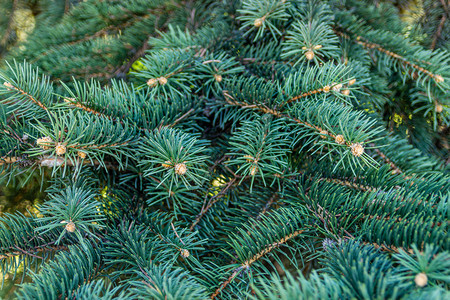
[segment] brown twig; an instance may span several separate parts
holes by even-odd
[[[4,84],[3,84],[7,89],[11,90],[15,90],[19,92],[23,95],[30,99],[33,103],[37,104],[38,106],[45,110],[47,110],[47,108],[43,103],[36,99],[32,96],[26,92],[19,88],[15,86],[8,82],[4,82]]]
[[[291,239],[299,235],[306,230],[298,230],[284,237],[278,242],[273,243],[267,246],[262,250],[249,259],[242,263],[240,267],[235,270],[230,277],[217,288],[215,292],[211,295],[210,299],[215,299],[228,284],[238,275],[241,270],[249,268],[251,265],[262,257],[270,252],[274,249],[277,248]]]
[[[74,162],[70,160],[66,160],[62,157],[47,156],[43,156],[38,159],[33,160],[20,157],[8,157],[0,160],[0,165],[12,164],[17,163],[23,161],[29,161],[37,165],[49,167],[62,166],[75,166]],[[82,164],[86,166],[97,166],[103,164],[97,160],[83,160]],[[104,166],[105,164],[108,169],[118,169],[118,166],[111,164],[113,163],[103,162]],[[81,163],[80,161],[76,162]]]
[[[229,189],[236,183],[237,177],[233,177],[228,183],[221,191],[209,199],[207,206],[204,203],[200,212],[196,217],[194,221],[191,225],[189,229],[193,231],[195,227],[200,221],[202,217],[206,214],[208,210],[224,196],[228,189]]]
[[[317,130],[320,134],[326,135],[334,139],[337,137],[335,135],[325,130],[320,127],[298,119],[292,117],[288,115],[282,113],[273,109],[268,108],[261,105],[242,103],[237,102],[227,91],[223,91],[223,95],[225,96],[225,101],[229,104],[234,106],[238,106],[244,108],[249,108],[257,110],[263,113],[274,115],[275,117],[288,119],[297,123],[298,124]],[[351,143],[345,140],[345,145],[350,147]]]
[[[272,204],[278,200],[279,196],[279,194],[278,193],[274,193],[269,199],[267,203],[266,203],[261,211],[256,218],[256,220],[260,220],[263,215],[265,215],[265,214]]]
[[[385,163],[389,164],[392,170],[393,170],[392,173],[395,174],[401,174],[403,173],[399,167],[393,162],[382,152],[380,150],[376,148],[375,150],[378,155],[382,158]]]
[[[431,48],[433,50],[435,49],[437,41],[438,40],[440,36],[445,23],[447,18],[446,13],[444,13],[439,24],[437,29],[433,37],[433,38],[430,49]]]
[[[0,256],[0,260],[15,257],[24,254],[32,256],[38,258],[43,259],[43,258],[34,254],[30,253],[30,251],[35,252],[57,251],[62,250],[68,250],[68,246],[56,246],[42,247],[31,249],[28,250],[28,251],[21,249],[20,248],[16,246],[15,248],[20,250],[1,255]]]
[[[362,244],[365,245],[371,245],[375,247],[375,248],[385,252],[392,252],[399,253],[400,249],[401,250],[410,254],[412,254],[414,253],[413,249],[407,249],[400,247],[393,246],[391,245],[389,246],[382,244],[381,245],[376,243],[366,242],[363,241]]]
[[[430,48],[433,50],[434,50],[438,39],[439,39],[440,36],[445,23],[447,18],[448,11],[448,7],[445,1],[446,0],[440,0],[441,4],[444,9],[444,13],[442,16],[441,20],[435,33],[433,37],[432,43]]]
[[[176,119],[173,123],[168,126],[173,127],[182,120],[186,118],[188,116],[195,111],[192,107],[191,109],[180,117]]]
[[[374,49],[387,55],[399,61],[405,65],[412,67],[412,68],[422,72],[437,82],[442,82],[443,80],[442,76],[438,75],[439,74],[434,74],[430,71],[426,69],[421,67],[418,65],[408,61],[406,58],[396,53],[383,48],[381,45],[371,42],[367,39],[361,36],[357,35],[356,34],[355,41],[358,45],[359,44],[368,49]],[[335,33],[348,39],[350,39],[349,35],[339,31],[335,30]],[[421,61],[428,64],[430,64],[429,62]]]

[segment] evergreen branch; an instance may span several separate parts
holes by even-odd
[[[111,30],[120,31],[121,29],[129,27],[138,22],[147,18],[151,16],[151,13],[146,15],[140,16],[121,24],[117,25],[110,25],[90,35],[87,35],[82,38],[65,43],[61,44],[53,45],[51,49],[41,53],[32,60],[30,64],[33,64],[43,57],[53,53],[60,50],[60,48],[78,44],[100,37],[106,34]]]
[[[446,21],[448,12],[448,8],[445,2],[445,0],[441,0],[441,3],[444,9],[444,12],[442,16],[437,29],[433,36],[432,42],[430,47],[433,51],[435,49],[437,41],[441,35],[442,30]]]
[[[231,187],[235,186],[240,183],[238,182],[237,181],[238,177],[236,176],[230,180],[218,193],[210,198],[206,206],[203,203],[203,205],[199,214],[198,214],[193,222],[189,228],[192,232],[194,230],[195,226],[199,223],[201,219],[208,211],[212,206],[220,200]]]
[[[433,39],[430,47],[432,50],[435,49],[437,41],[438,40],[440,36],[445,23],[447,18],[446,13],[444,13],[439,24],[437,29],[433,37]]]
[[[77,289],[93,281],[99,272],[102,264],[99,251],[91,243],[90,247],[84,246],[69,246],[69,252],[59,252],[56,256],[55,261],[51,261],[43,266],[40,272],[32,275],[33,282],[24,284],[18,292],[18,297],[22,299],[38,299],[45,295],[53,295],[58,298],[65,298],[69,299],[76,298]]]
[[[401,174],[403,173],[400,168],[393,163],[384,153],[379,150],[380,149],[375,148],[376,153],[383,159],[385,163],[389,165],[393,171],[391,172],[394,174]]]
[[[8,82],[4,82],[4,84],[3,84],[7,89],[12,90],[18,91],[21,94],[25,96],[40,107],[45,110],[49,110],[48,109],[43,103],[36,99],[31,95],[23,90],[15,86]]]
[[[436,74],[414,63],[410,62],[407,58],[400,55],[392,51],[390,51],[384,48],[379,44],[372,42],[366,38],[359,35],[355,35],[353,41],[358,44],[359,44],[365,48],[369,49],[373,49],[378,51],[398,61],[402,64],[410,67],[414,69],[418,72],[422,72],[423,73],[432,79],[437,83],[440,83],[444,81],[444,78],[440,74]],[[350,39],[350,36],[347,34],[337,30],[335,30],[335,33],[345,38]],[[431,63],[426,61],[420,61],[422,62],[431,65]]]
[[[386,246],[388,245],[381,244],[381,245],[374,242],[370,242],[362,241],[361,243],[364,245],[370,245],[377,249],[385,252],[389,252],[400,253],[400,251],[403,251],[410,254],[414,253],[413,249],[406,249],[401,247],[397,247],[392,245]]]
[[[141,47],[137,50],[135,54],[129,59],[127,63],[122,65],[115,70],[112,74],[106,76],[106,78],[113,78],[118,75],[122,73],[127,72],[131,67],[138,59],[142,57],[147,50],[149,46],[149,42],[150,38],[146,40],[145,40]]]
[[[268,65],[273,65],[277,63],[283,63],[291,65],[295,65],[294,64],[293,62],[287,62],[275,60],[266,61],[261,59],[261,58],[243,57],[239,57],[239,61],[243,64],[251,64],[249,63]]]
[[[449,122],[448,89],[450,52],[443,43],[449,17],[447,4],[424,0],[424,11],[405,37],[406,25],[392,3],[369,4],[365,1],[285,0],[199,1],[130,0],[40,1],[32,6],[36,27],[21,48],[9,47],[16,25],[9,20],[8,10],[22,8],[20,0],[0,4],[0,26],[7,35],[0,37],[11,56],[34,59],[49,77],[27,63],[13,63],[0,72],[0,183],[23,184],[52,177],[47,199],[30,218],[19,213],[0,217],[0,270],[2,274],[21,273],[25,282],[15,292],[18,299],[64,298],[71,299],[306,299],[424,299],[445,298],[448,281],[448,197],[449,181],[445,136]],[[89,78],[102,77],[87,83],[70,77]]]
[[[252,109],[261,112],[265,114],[270,114],[278,118],[282,118],[287,119],[296,123],[300,125],[314,129],[321,134],[326,135],[334,139],[337,137],[333,134],[316,125],[308,123],[308,122],[297,119],[273,109],[256,104],[241,103],[235,100],[227,91],[223,91],[223,94],[227,103],[234,106],[238,106],[243,108]],[[349,141],[345,141],[345,145],[349,147],[352,145]]]
[[[256,218],[256,220],[260,220],[263,215],[265,215],[268,210],[272,205],[275,202],[279,199],[279,195],[278,193],[274,193],[269,199],[266,203],[263,208],[260,212]]]
[[[335,88],[339,88],[339,90],[342,86],[342,84],[338,83],[334,83],[333,85],[329,86],[328,85],[321,88],[302,93],[302,94],[295,96],[291,98],[284,103],[283,103],[281,107],[285,105],[296,101],[302,98],[304,98],[315,94],[326,93],[331,92],[329,91],[334,89]]]
[[[275,22],[280,21],[285,21],[289,15],[285,11],[288,5],[285,1],[271,0],[260,1],[250,0],[245,0],[242,4],[242,8],[238,10],[239,15],[237,19],[243,21],[242,24],[241,29],[250,28],[243,35],[247,35],[255,30],[257,31],[253,41],[262,38],[265,29],[268,29],[275,40],[281,33],[275,25],[274,27]]]
[[[409,61],[404,57],[398,54],[391,51],[385,49],[378,44],[369,42],[368,40],[360,36],[356,36],[356,42],[366,48],[371,49],[375,49],[386,54],[387,55],[402,62],[402,63],[411,67],[419,71],[424,73],[428,76],[433,79],[438,83],[443,81],[442,75],[434,74],[428,70],[419,66],[419,65],[412,63]],[[365,40],[365,42],[363,41],[361,40]]]
[[[274,249],[280,246],[289,240],[299,235],[304,232],[306,231],[304,230],[298,230],[288,235],[283,238],[278,242],[273,243],[271,244],[260,252],[255,255],[250,259],[244,262],[243,266],[247,267],[249,266],[270,252]]]
[[[95,159],[91,160],[74,160],[76,161],[70,160],[66,160],[62,157],[45,155],[37,159],[26,158],[20,157],[5,157],[0,160],[0,166],[5,165],[19,163],[35,164],[44,167],[51,167],[64,166],[73,167],[78,165],[91,166],[96,166],[103,165],[107,167],[107,169],[117,170],[119,166],[112,163],[113,162],[100,161]]]
[[[327,218],[333,218],[333,215],[326,209],[317,203],[316,205],[318,208],[317,210],[313,209],[310,205],[306,205],[306,206],[310,212],[311,211],[320,221],[322,221],[324,228],[326,232],[334,236],[335,239],[337,240],[341,239],[337,235],[330,231],[327,226],[328,222]],[[341,228],[343,232],[347,235],[347,238],[353,238],[355,237],[351,234],[339,224],[339,215],[335,215],[337,222],[337,226]],[[326,217],[322,217],[324,213]],[[306,191],[305,195],[309,194]]]
[[[308,96],[321,93],[324,92],[324,88],[321,88],[314,90],[306,92],[305,92],[302,94],[294,97],[288,100],[286,103],[287,104],[295,101]],[[328,90],[329,92],[329,87]]]
[[[376,188],[371,186],[360,184],[346,180],[335,178],[320,178],[317,180],[321,181],[323,180],[324,181],[337,184],[343,186],[350,188],[352,188],[365,192],[376,192],[377,190]]]
[[[241,266],[236,269],[227,280],[220,285],[210,297],[210,299],[214,299],[220,294],[222,290],[226,288],[231,281],[244,269],[249,268],[253,263],[257,261],[265,255],[272,251],[273,249],[277,248],[285,243],[289,240],[299,235],[306,230],[298,230],[284,237],[277,242],[273,243],[269,245],[249,259],[242,263]]]
[[[20,251],[15,251],[5,254],[0,255],[0,260],[18,256],[25,254],[36,258],[43,259],[43,257],[38,256],[32,253],[32,252],[36,253],[43,252],[57,251],[64,250],[68,250],[68,247],[64,245],[59,245],[49,246],[50,243],[44,246],[38,246],[38,247],[25,250],[18,248],[20,247],[14,246]]]
[[[128,141],[121,143],[103,144],[99,145],[93,144],[80,146],[76,144],[72,145],[67,145],[67,148],[80,149],[84,150],[89,149],[100,149],[110,147],[112,148],[117,147],[129,145],[134,141]]]
[[[24,140],[23,135],[21,138],[18,134],[9,124],[3,124],[7,129],[8,130],[3,130],[4,134],[5,133],[17,141],[21,144],[25,144],[31,147],[34,146],[25,139]]]
[[[156,264],[143,268],[139,267],[138,278],[135,280],[130,282],[131,287],[132,296],[128,295],[134,299],[144,299],[148,298],[153,299],[207,299],[207,291],[205,287],[199,283],[197,279],[193,275],[182,269],[169,264],[165,263],[163,264]]]
[[[191,114],[195,111],[193,108],[191,109],[181,116],[174,121],[169,125],[165,125],[168,127],[174,127],[180,122],[184,119],[185,119]]]
[[[73,106],[74,107],[79,108],[87,112],[91,113],[95,115],[104,117],[113,121],[115,120],[110,116],[103,114],[91,108],[86,106],[80,102],[73,98],[65,98],[64,100],[69,106]]]

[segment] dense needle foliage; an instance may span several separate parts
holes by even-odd
[[[450,187],[448,138],[450,131],[450,54],[448,30],[449,7],[445,1],[421,1],[416,12],[408,1],[306,0],[232,0],[214,1],[150,0],[17,0],[0,2],[0,185],[24,184],[39,177],[47,195],[44,202],[28,212],[0,215],[0,266],[2,282],[7,275],[20,281],[13,297],[22,299],[449,299],[450,261],[448,226]],[[29,16],[32,24],[24,29],[19,16]]]

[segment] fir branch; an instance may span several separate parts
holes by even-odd
[[[37,246],[39,247],[24,250],[16,246],[13,247],[17,249],[20,251],[15,251],[5,254],[0,255],[0,260],[18,256],[23,255],[28,255],[36,258],[43,259],[43,257],[37,256],[36,253],[43,252],[50,252],[64,250],[68,250],[68,247],[64,245],[56,245],[50,246],[52,245],[48,244],[43,246]]]
[[[119,166],[110,162],[104,161],[102,162],[96,159],[92,160],[66,160],[62,157],[45,155],[37,159],[20,157],[14,156],[16,157],[5,157],[0,160],[0,165],[6,165],[20,163],[25,163],[39,166],[52,168],[55,167],[64,166],[73,167],[78,165],[89,166],[95,166],[104,165],[108,169],[114,170],[118,170]]]
[[[280,197],[278,193],[274,193],[269,199],[266,203],[263,208],[260,212],[256,218],[256,220],[260,220],[262,216],[266,214],[266,213],[275,201],[275,203],[276,203]]]
[[[185,119],[195,111],[193,108],[191,109],[181,116],[174,121],[169,125],[166,125],[166,127],[174,127],[183,120]]]
[[[334,83],[333,85],[329,86],[328,85],[317,89],[302,93],[302,94],[295,96],[291,98],[284,103],[283,103],[281,107],[285,105],[296,101],[303,98],[313,95],[323,93],[327,93],[334,89],[332,88],[339,87],[339,88],[343,85],[340,83]]]
[[[379,44],[372,42],[366,38],[359,35],[355,35],[354,39],[351,39],[356,43],[362,45],[364,48],[376,50],[398,61],[402,64],[411,67],[419,72],[423,73],[432,79],[437,83],[440,83],[444,81],[443,77],[439,74],[435,74],[428,70],[414,63],[410,62],[407,58],[400,55],[392,51],[390,51],[384,48]],[[345,38],[350,39],[350,36],[347,34],[337,30],[335,30],[335,33]],[[421,62],[431,65],[431,63],[426,61]],[[411,75],[414,77],[414,74]]]
[[[64,98],[64,101],[70,106],[74,107],[79,108],[89,113],[91,113],[95,115],[104,117],[113,121],[115,119],[108,115],[106,115],[87,106],[80,102],[76,99],[72,98]]]
[[[374,187],[362,184],[360,184],[346,180],[335,178],[320,178],[319,181],[323,180],[324,181],[337,184],[343,186],[350,188],[352,188],[365,192],[375,192],[378,190]]]
[[[430,48],[433,50],[435,49],[436,45],[437,42],[440,37],[446,21],[448,12],[448,7],[444,0],[442,0],[440,1],[444,9],[444,13],[443,14],[440,21],[435,33],[434,33],[432,41]]]
[[[122,65],[115,70],[113,73],[108,75],[105,77],[110,79],[113,78],[122,73],[129,71],[132,65],[142,57],[147,50],[149,46],[149,42],[150,38],[148,38],[136,52],[128,61],[127,63]]]
[[[67,145],[67,148],[80,149],[84,150],[89,149],[100,149],[108,147],[114,148],[115,147],[119,147],[129,145],[134,141],[125,141],[127,142],[119,143],[107,144],[103,144],[99,145],[93,144],[88,145],[80,146],[76,144],[72,145]]]
[[[8,89],[12,91],[13,90],[17,91],[21,94],[25,96],[40,107],[45,110],[48,110],[48,108],[41,102],[28,93],[21,89],[15,86],[8,82],[4,82],[3,85]]]
[[[78,44],[101,37],[101,36],[106,34],[111,31],[119,31],[125,28],[129,27],[138,22],[150,17],[151,13],[143,16],[136,17],[128,21],[118,25],[110,25],[101,29],[90,35],[87,35],[79,39],[73,40],[69,42],[60,44],[52,45],[51,49],[41,53],[32,60],[31,63],[32,65],[42,58],[60,50],[60,48]],[[95,77],[97,76],[92,76]]]
[[[231,105],[236,106],[243,108],[256,110],[265,114],[270,114],[278,118],[282,118],[287,119],[296,123],[300,125],[308,127],[314,129],[318,132],[322,134],[326,135],[335,140],[336,136],[329,132],[318,126],[292,117],[288,115],[282,113],[274,109],[255,104],[250,104],[243,102],[241,103],[235,100],[227,91],[223,91],[223,94],[227,103]],[[352,145],[349,141],[345,141],[345,145],[349,147]]]
[[[403,173],[401,169],[397,166],[382,152],[379,149],[375,148],[376,153],[383,159],[385,163],[389,165],[393,171],[391,172],[394,174],[401,174]]]
[[[194,230],[196,225],[199,223],[202,218],[214,204],[218,202],[226,193],[229,189],[239,184],[240,183],[236,180],[240,177],[236,176],[230,180],[217,194],[211,197],[206,205],[204,203],[201,209],[201,210],[189,228],[192,232]]]
[[[361,243],[364,245],[370,245],[374,247],[379,250],[386,252],[395,253],[400,253],[400,251],[403,251],[410,254],[414,253],[413,249],[406,249],[401,247],[397,247],[392,245],[378,244],[374,242],[370,242],[362,241]]]
[[[269,253],[274,249],[277,248],[285,243],[289,240],[305,232],[305,230],[297,230],[279,240],[279,241],[266,246],[265,248],[255,255],[241,264],[241,266],[234,270],[230,277],[218,287],[215,291],[210,297],[210,299],[215,299],[228,285],[242,270],[247,269],[254,263],[260,259],[265,255]]]
[[[356,36],[356,42],[366,48],[371,49],[375,49],[386,54],[387,55],[394,58],[394,59],[398,60],[402,63],[411,67],[419,71],[424,73],[428,76],[433,79],[437,82],[442,82],[443,80],[441,75],[435,74],[434,74],[428,70],[419,66],[419,65],[412,63],[409,61],[404,57],[398,54],[391,51],[385,49],[378,44],[374,43],[372,43],[366,39],[360,36]]]
[[[441,34],[443,28],[446,21],[447,16],[445,15],[448,13],[444,13],[439,24],[437,29],[433,37],[433,39],[430,47],[433,51],[435,49],[437,41],[439,38]]]

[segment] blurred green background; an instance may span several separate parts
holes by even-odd
[[[4,64],[3,58],[16,49],[21,49],[28,36],[32,34],[39,22],[49,22],[45,24],[55,23],[63,17],[65,13],[70,13],[70,7],[76,4],[82,0],[0,0],[0,69]],[[25,214],[35,211],[34,206],[42,202],[45,196],[45,192],[46,186],[41,186],[42,178],[46,174],[33,174],[31,179],[26,184],[22,184],[27,176],[23,173],[21,177],[13,178],[10,182],[0,181],[0,218],[7,213],[12,213],[19,211]],[[422,0],[388,0],[384,2],[392,2],[398,7],[403,20],[409,24],[403,33],[407,36],[415,29],[415,25],[424,15],[424,6],[429,2]],[[11,280],[6,280],[3,286],[0,290],[0,299],[6,299],[14,292],[14,282]],[[3,277],[7,278],[12,276],[9,274],[0,274],[0,278]],[[21,280],[20,276],[17,276],[16,283]],[[442,0],[435,0],[436,3]],[[50,26],[47,30],[51,30]]]

